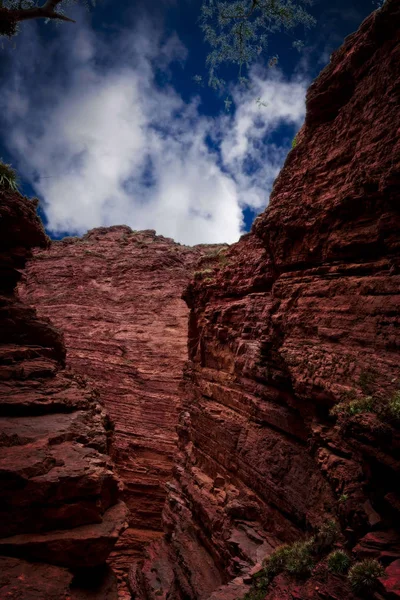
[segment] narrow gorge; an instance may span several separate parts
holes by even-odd
[[[123,576],[134,559],[142,556],[144,546],[162,534],[161,514],[165,496],[165,483],[171,477],[173,456],[177,438],[176,429],[181,402],[179,388],[186,352],[188,309],[181,295],[195,269],[194,265],[204,256],[203,263],[208,263],[223,246],[207,246],[187,247],[149,231],[134,232],[127,226],[94,229],[81,238],[69,238],[53,243],[50,249],[36,251],[19,288],[20,297],[37,308],[39,316],[47,317],[64,332],[69,364],[75,372],[89,378],[98,391],[114,426],[111,453],[124,486],[123,497],[129,509],[129,527],[120,538],[110,559],[115,571]]]
[[[344,43],[308,90],[306,119],[274,185],[268,207],[255,221],[250,232],[233,245],[183,246],[150,230],[136,232],[125,226],[93,229],[82,237],[50,243],[35,213],[36,204],[15,194],[0,193],[1,331],[0,335],[1,479],[0,598],[183,600],[391,600],[400,598],[400,17],[400,0],[386,0]],[[346,554],[352,562],[375,558],[382,565],[373,590],[352,587],[348,577],[327,568],[328,557],[334,549]],[[310,541],[314,546],[301,575],[279,568],[267,579],[265,562],[280,546]]]

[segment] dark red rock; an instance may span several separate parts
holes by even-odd
[[[105,568],[100,572],[86,574],[84,581],[80,576],[75,576],[66,569],[46,564],[30,563],[20,559],[0,557],[0,600],[11,600],[117,600],[115,578],[110,569]],[[95,582],[90,581],[94,576]]]
[[[372,395],[382,407],[399,388],[400,194],[399,92],[400,70],[400,1],[387,0],[381,10],[373,13],[344,44],[308,91],[306,122],[274,186],[268,209],[257,218],[251,232],[226,251],[225,265],[204,277],[196,276],[184,294],[191,311],[189,323],[189,361],[185,375],[186,397],[179,427],[179,454],[163,514],[165,539],[135,573],[136,597],[155,600],[158,595],[195,600],[229,597],[240,590],[240,579],[278,544],[304,538],[329,519],[339,522],[347,548],[360,547],[367,555],[366,535],[384,536],[400,527],[397,505],[400,468],[400,433],[395,421],[385,422],[372,413],[337,419],[328,413],[336,403]],[[266,600],[352,598],[347,579],[330,576],[324,584],[313,576],[306,582],[292,581],[281,575],[266,594]],[[396,558],[396,548],[387,539],[376,554],[387,565]],[[170,576],[156,578],[159,570]]]
[[[383,588],[384,592],[388,598],[395,600],[400,598],[400,560],[396,560],[390,564],[385,571],[385,577],[380,578],[380,582]]]
[[[109,420],[98,400],[98,394],[79,376],[64,368],[65,348],[62,333],[47,320],[38,318],[34,309],[23,304],[15,295],[14,290],[33,244],[47,248],[49,241],[36,214],[36,204],[19,195],[0,192],[0,524],[0,554],[15,558],[0,558],[0,597],[9,598],[116,599],[116,584],[112,574],[106,575],[105,562],[125,525],[127,507],[119,501],[120,481],[113,471],[113,465],[108,453],[110,430]],[[76,577],[64,567],[84,569],[91,583],[85,588],[74,584]],[[31,559],[35,564],[20,561],[21,557]],[[51,563],[63,568],[50,567]],[[96,567],[96,577],[92,567]]]

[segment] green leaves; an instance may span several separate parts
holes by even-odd
[[[0,161],[0,190],[18,192],[18,177],[16,172],[11,166]]]
[[[304,5],[310,5],[312,0],[204,0],[201,11],[200,22],[205,41],[210,45],[211,49],[206,62],[209,72],[209,84],[215,88],[222,88],[225,82],[219,77],[218,72],[223,65],[233,64],[238,66],[239,77],[243,76],[242,71],[247,69],[254,62],[268,49],[268,39],[270,34],[293,29],[300,25],[307,27],[315,26],[315,19],[305,10]],[[269,62],[271,66],[275,65],[278,57],[270,57]],[[302,43],[298,40],[292,44],[299,50]]]
[[[347,572],[350,566],[351,561],[347,553],[341,550],[338,550],[333,552],[329,555],[327,559],[327,563],[328,569],[332,572],[336,574],[343,574]]]
[[[378,578],[384,576],[384,569],[376,559],[366,559],[355,564],[350,570],[348,574],[348,578],[353,589],[358,593],[364,593],[373,591],[377,587]]]

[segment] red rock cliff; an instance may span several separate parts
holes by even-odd
[[[104,564],[124,526],[127,512],[124,503],[118,501],[120,484],[108,455],[109,421],[92,388],[72,371],[64,369],[65,349],[62,334],[47,320],[38,318],[35,312],[16,297],[14,291],[32,246],[47,247],[49,241],[36,214],[36,204],[17,194],[0,192],[0,505],[0,598],[50,600],[117,599],[116,580]]]
[[[181,296],[201,255],[217,251],[219,247],[198,246],[193,248],[183,246],[150,230],[137,232],[125,226],[94,229],[81,238],[69,238],[52,244],[50,249],[35,252],[34,258],[27,266],[24,282],[19,285],[21,298],[37,307],[39,315],[49,317],[64,333],[69,363],[76,372],[90,377],[94,382],[115,426],[112,454],[125,487],[124,498],[130,510],[130,525],[121,538],[112,557],[113,567],[126,569],[134,557],[142,556],[142,545],[160,536],[162,507],[165,499],[165,481],[171,477],[172,459],[176,444],[176,428],[180,406],[179,384],[186,358],[188,309]]]
[[[400,375],[399,371],[400,197],[400,1],[387,0],[383,9],[372,14],[340,49],[308,91],[306,120],[276,182],[268,209],[257,219],[251,232],[226,252],[225,265],[193,280],[184,295],[190,308],[189,359],[185,376],[186,398],[179,429],[179,455],[164,510],[165,539],[150,548],[143,568],[131,573],[131,585],[136,598],[190,600],[241,598],[249,588],[248,572],[280,544],[302,539],[332,520],[342,530],[336,542],[356,558],[377,557],[387,569],[375,598],[400,598],[400,459],[399,404]],[[257,599],[290,600],[354,598],[346,578],[329,573],[322,563],[305,582],[280,574]],[[339,418],[329,412],[340,403]]]

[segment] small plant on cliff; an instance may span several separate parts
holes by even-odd
[[[264,600],[267,589],[270,582],[269,578],[264,574],[264,569],[254,574],[251,589],[243,596],[243,600]]]
[[[349,556],[345,552],[341,550],[333,551],[328,557],[327,562],[328,570],[336,574],[343,574],[347,572],[350,566],[351,562]]]
[[[367,396],[349,401],[344,401],[339,403],[331,409],[330,413],[332,416],[349,417],[359,414],[368,412],[376,414],[382,421],[387,421],[395,425],[400,424],[400,391],[398,391],[388,400],[377,399],[371,396]]]
[[[388,402],[384,408],[383,413],[387,420],[394,421],[400,423],[400,389],[392,397]]]
[[[286,558],[285,571],[297,577],[303,577],[310,574],[314,566],[313,551],[314,538],[309,539],[311,540],[296,542],[290,546],[290,550],[288,553]]]
[[[290,545],[284,545],[277,548],[264,562],[264,571],[267,576],[272,579],[276,575],[283,571],[285,568],[288,555],[290,552]]]
[[[296,147],[298,143],[297,136],[297,135],[293,138],[292,143],[291,145],[292,149]]]
[[[320,527],[315,536],[308,539],[280,546],[270,555],[263,562],[263,568],[252,576],[253,581],[252,586],[248,593],[243,598],[243,600],[264,600],[266,590],[275,576],[281,573],[286,573],[297,578],[302,578],[310,575],[317,561],[317,556],[325,553],[339,537],[340,531],[338,524],[334,520],[329,520]]]
[[[303,576],[310,573],[314,564],[313,555],[313,546],[316,539],[312,538],[305,541],[298,541],[288,545],[284,545],[276,549],[264,562],[264,567],[263,571],[265,575],[269,580],[282,572],[286,572],[295,576]]]
[[[330,548],[338,539],[340,534],[340,530],[338,524],[333,520],[329,520],[321,526],[318,531],[314,539],[314,546],[315,550],[319,552],[324,551]]]
[[[194,272],[194,278],[202,278],[206,275],[213,273],[213,270],[211,269],[203,269],[205,270],[201,270]]]
[[[3,163],[0,159],[0,190],[5,190],[17,192],[18,190],[18,177],[16,171],[10,165]]]
[[[349,402],[344,401],[339,403],[332,408],[330,414],[334,416],[352,416],[363,413],[368,412],[374,412],[375,404],[375,400],[372,396],[367,396],[362,398],[352,400]]]
[[[366,559],[353,565],[349,571],[348,576],[349,582],[356,593],[365,593],[372,592],[376,587],[378,578],[384,575],[384,569],[376,559]]]

